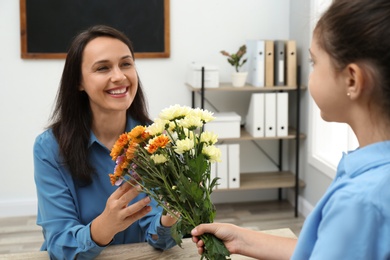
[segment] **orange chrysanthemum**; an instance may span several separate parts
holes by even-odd
[[[139,144],[135,142],[131,142],[129,146],[126,151],[126,156],[127,160],[131,160],[130,161],[135,157],[135,152],[136,154],[137,149],[139,146]]]
[[[134,142],[139,143],[145,140],[143,138],[143,133],[144,133],[146,128],[143,126],[136,126],[136,127],[132,129],[132,131],[128,133],[128,138]]]
[[[117,176],[113,174],[109,174],[110,181],[113,187],[118,179],[118,177]]]
[[[114,161],[116,160],[118,156],[122,153],[123,149],[125,148],[128,143],[129,139],[128,140],[128,135],[125,133],[121,135],[120,136],[114,145],[111,151],[110,155]]]
[[[117,165],[117,167],[115,169],[114,175],[119,177],[123,175],[124,170],[128,168],[129,162],[125,160],[123,160],[123,162]]]
[[[170,141],[170,140],[167,136],[163,135],[161,135],[152,139],[147,147],[147,151],[151,154],[155,153],[159,148],[165,148],[166,146]]]

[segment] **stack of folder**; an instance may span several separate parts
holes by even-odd
[[[247,40],[246,44],[247,46],[247,53],[248,57],[247,66],[248,75],[247,82],[255,87],[291,86],[297,86],[297,67],[296,46],[296,42],[293,40],[281,41],[283,40]]]
[[[221,161],[217,163],[211,164],[210,175],[211,173],[211,179],[218,177],[219,179],[217,183],[216,189],[227,189],[240,188],[240,148],[239,144],[220,144],[215,146],[221,150]]]
[[[288,92],[277,92],[275,93],[254,93],[252,94],[246,119],[245,126],[246,131],[254,137],[282,137],[288,135]]]

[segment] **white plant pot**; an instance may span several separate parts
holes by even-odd
[[[245,84],[247,78],[248,72],[233,72],[232,75],[232,85],[235,87],[243,87]]]

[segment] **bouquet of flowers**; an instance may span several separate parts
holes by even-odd
[[[164,212],[179,219],[172,228],[172,236],[180,247],[183,236],[189,234],[194,227],[202,223],[213,223],[216,211],[211,201],[210,196],[217,183],[218,178],[210,179],[210,164],[220,161],[221,152],[215,145],[218,136],[211,132],[203,131],[203,125],[214,119],[213,114],[207,110],[195,109],[184,106],[175,105],[163,110],[155,121],[150,126],[137,126],[130,132],[122,134],[113,147],[111,153],[112,159],[116,161],[116,166],[113,174],[109,174],[111,183],[118,185],[123,181],[128,181],[132,180],[141,187],[143,191],[155,200],[163,208]],[[205,242],[205,251],[201,258],[212,259],[225,259],[231,255],[221,240],[211,234],[205,234],[200,237]]]

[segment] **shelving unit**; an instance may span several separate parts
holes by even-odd
[[[263,87],[255,87],[248,85],[241,87],[234,87],[229,83],[221,83],[218,88],[205,88],[203,83],[200,88],[196,88],[186,83],[186,85],[192,94],[192,107],[195,107],[195,98],[196,94],[200,94],[201,108],[204,109],[205,91],[216,92],[251,92],[249,93],[263,92],[296,91],[297,95],[296,102],[296,129],[290,128],[287,136],[279,137],[253,137],[241,127],[241,133],[239,138],[219,138],[219,141],[229,142],[248,141],[275,140],[279,140],[279,158],[278,167],[279,171],[271,172],[245,173],[241,173],[240,178],[240,188],[230,189],[217,189],[216,192],[223,191],[249,190],[268,189],[279,189],[279,199],[282,199],[282,188],[293,188],[295,193],[295,217],[298,217],[298,201],[299,189],[305,186],[305,183],[299,179],[299,153],[300,139],[307,137],[300,132],[300,93],[305,87],[299,85],[295,87],[285,86]],[[288,140],[295,141],[296,151],[295,174],[291,171],[282,171],[283,168],[282,161],[283,140]],[[204,68],[202,68],[202,84],[204,81]]]

